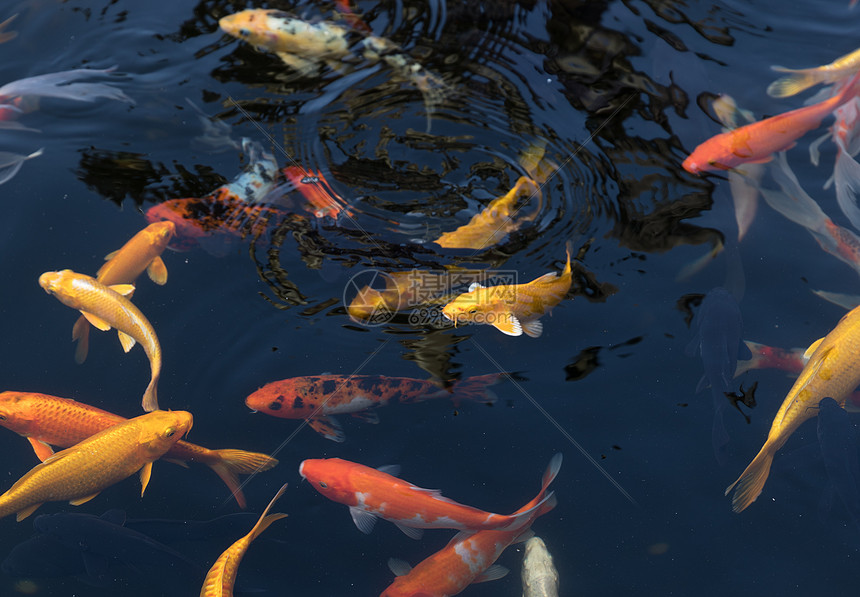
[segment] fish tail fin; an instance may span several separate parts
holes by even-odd
[[[792,96],[805,90],[825,80],[826,72],[818,70],[814,68],[808,69],[790,69],[779,66],[772,66],[771,69],[777,72],[788,73],[787,76],[782,77],[772,82],[767,89],[768,96],[779,98]]]
[[[236,500],[240,508],[246,509],[246,501],[240,486],[238,474],[252,474],[270,469],[278,464],[278,460],[265,454],[232,449],[211,450],[218,457],[211,462],[205,462],[221,479],[227,486]]]
[[[76,363],[81,364],[85,361],[88,354],[89,324],[84,316],[80,316],[73,327],[72,334],[72,339],[77,342],[75,353],[75,359]]]
[[[567,258],[565,267],[562,273],[562,276],[568,275],[572,274],[571,263],[572,241],[568,240],[565,247],[566,251]]]
[[[857,203],[857,192],[860,187],[860,165],[845,149],[839,146],[834,169],[833,178],[838,203],[843,212],[855,228],[860,227],[860,208]]]
[[[495,373],[485,375],[473,376],[455,383],[451,390],[452,397],[461,400],[470,400],[487,404],[494,404],[497,400],[497,396],[488,388],[500,380],[504,374]]]
[[[250,532],[248,536],[251,541],[255,539],[273,523],[288,516],[286,514],[280,513],[268,515],[269,510],[273,507],[274,503],[282,496],[288,484],[284,484],[279,490],[269,503],[261,515],[260,518]]]
[[[158,377],[154,375],[144,393],[142,401],[142,406],[145,412],[151,412],[159,409],[157,398],[157,387]]]
[[[552,510],[558,504],[553,492],[547,492],[549,486],[559,473],[563,458],[562,453],[558,453],[553,456],[543,474],[539,493],[529,502],[509,517],[514,520],[506,528],[501,529],[506,531],[519,530],[525,531],[536,518]]]
[[[773,445],[766,443],[760,451],[736,481],[726,489],[725,496],[734,490],[734,495],[732,499],[732,508],[735,513],[741,512],[757,499],[760,494],[767,479],[776,449]]]

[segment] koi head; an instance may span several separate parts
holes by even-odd
[[[37,414],[33,409],[27,393],[7,391],[0,393],[0,426],[4,427],[21,435],[28,436],[32,435],[36,432],[37,422]]]
[[[348,465],[354,464],[337,458],[329,459],[307,459],[300,464],[299,473],[303,478],[309,481],[313,487],[327,498],[340,503],[351,504],[355,503],[355,491],[350,491],[351,484],[348,477]]]
[[[491,310],[491,305],[484,301],[487,297],[482,295],[481,288],[477,288],[460,295],[443,307],[442,312],[445,317],[454,322],[455,327],[460,324],[477,323],[482,323],[486,313]]]
[[[140,426],[139,445],[147,454],[155,459],[161,456],[167,451],[178,441],[189,432],[193,425],[193,416],[187,411],[165,411],[157,410],[136,418]]]
[[[71,270],[67,269],[62,271],[52,272],[45,272],[39,278],[39,285],[50,295],[56,296],[60,301],[73,295],[73,291],[72,286],[74,279],[81,276]]]
[[[169,247],[174,250],[185,251],[197,246],[199,237],[207,235],[198,221],[194,219],[191,207],[191,202],[197,202],[201,200],[194,198],[186,199],[172,199],[151,207],[144,213],[147,221],[153,224],[163,222],[163,226],[167,227],[168,223],[173,225],[168,239]]]
[[[163,249],[167,247],[176,232],[176,226],[171,220],[162,220],[151,223],[146,229],[151,245],[158,248]]]
[[[274,48],[278,42],[278,31],[270,26],[269,17],[278,13],[288,15],[277,10],[257,9],[250,9],[222,17],[219,21],[219,26],[225,33],[259,48],[270,49]]]
[[[281,418],[299,419],[309,417],[316,405],[311,401],[303,399],[297,392],[290,380],[282,380],[267,384],[251,394],[246,398],[245,403],[251,410],[261,412]]]

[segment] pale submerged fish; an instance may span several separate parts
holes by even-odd
[[[522,571],[523,597],[558,597],[559,578],[558,573],[553,563],[553,559],[541,537],[534,536],[526,542]]]

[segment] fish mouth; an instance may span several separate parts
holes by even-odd
[[[304,479],[306,479],[306,475],[304,474],[303,469],[305,465],[305,461],[301,461],[303,462],[301,464],[300,462],[299,471],[300,476]]]

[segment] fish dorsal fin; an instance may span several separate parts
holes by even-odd
[[[99,491],[92,494],[85,496],[69,500],[69,504],[74,506],[78,506],[83,504],[91,500],[99,495],[100,491]]]
[[[467,530],[462,530],[453,536],[446,546],[448,548],[467,539],[476,533],[477,531],[465,529]]]
[[[82,314],[91,325],[102,331],[107,331],[111,329],[110,324],[99,317],[91,313],[85,311],[81,311]]]
[[[134,284],[116,284],[108,287],[112,290],[127,298],[131,298],[134,292],[135,288]]]
[[[119,253],[119,249],[118,249],[111,252],[104,257],[104,260],[107,261],[111,260],[113,258]]]
[[[497,314],[492,325],[507,335],[514,336],[520,336],[523,332],[522,325],[516,316],[510,312],[504,312],[506,313]]]
[[[476,583],[484,582],[501,579],[508,574],[509,570],[502,566],[494,564],[485,570],[481,575],[477,576],[473,582]]]
[[[124,352],[128,353],[132,349],[136,342],[134,338],[120,330],[117,330],[118,334],[118,337],[124,351]]]
[[[158,285],[163,285],[167,282],[168,274],[167,269],[161,257],[157,255],[149,264],[146,271],[151,280]]]
[[[355,507],[350,507],[349,510],[354,523],[359,530],[365,534],[370,534],[377,521],[377,517],[375,515]]]
[[[478,289],[485,288],[484,286],[477,282],[472,282],[474,283],[471,283],[468,289],[468,292],[472,292]]]
[[[141,491],[141,497],[143,497],[146,488],[149,482],[151,477],[152,467],[152,462],[148,462],[140,469]]]
[[[400,576],[405,576],[412,570],[412,566],[408,563],[402,560],[394,558],[389,558],[388,562],[388,566],[392,573],[399,577]]]
[[[530,284],[536,285],[545,284],[553,282],[559,278],[559,275],[555,272],[550,272],[531,281]]]
[[[803,359],[809,359],[811,356],[824,340],[824,336],[811,344],[806,350],[803,355]]]
[[[395,477],[399,476],[401,469],[401,465],[392,464],[394,465],[384,465],[377,468],[376,470]]]
[[[534,320],[530,321],[521,323],[522,329],[525,334],[533,338],[537,338],[541,336],[543,329],[542,323],[538,320]]]
[[[423,535],[423,529],[414,527],[407,526],[398,521],[392,521],[400,531],[404,533],[408,537],[415,540],[420,540]]]
[[[27,507],[19,511],[16,515],[16,521],[19,522],[28,517],[37,509],[42,505],[42,503],[38,503]]]
[[[53,448],[48,444],[40,440],[35,439],[31,437],[27,437],[28,440],[33,448],[36,455],[43,462],[49,458],[54,454]]]
[[[61,451],[54,454],[50,457],[45,460],[42,464],[47,465],[51,464],[62,459],[63,458],[68,455],[69,448]]]

